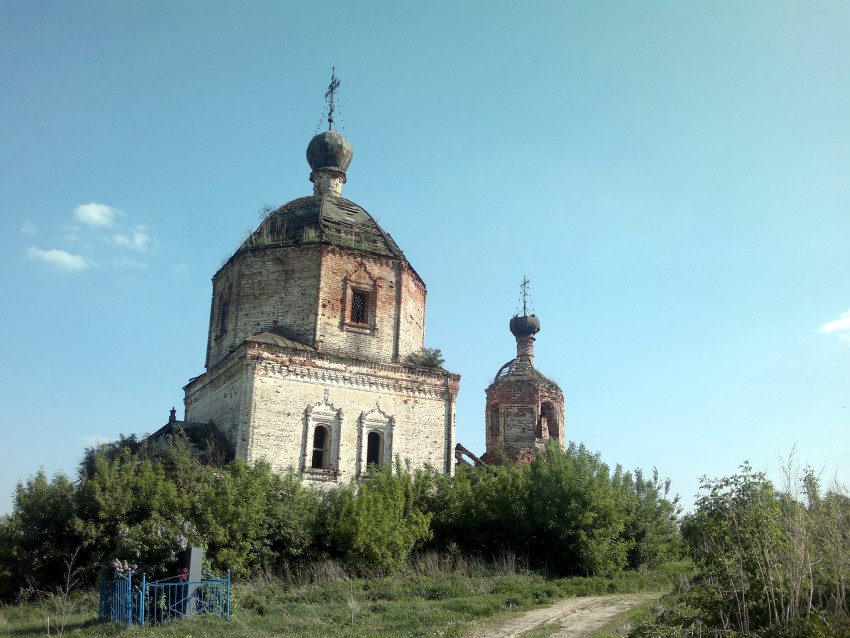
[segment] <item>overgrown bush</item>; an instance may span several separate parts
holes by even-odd
[[[430,526],[431,514],[424,513],[417,505],[415,490],[415,476],[397,458],[394,466],[388,463],[381,467],[370,466],[370,475],[358,488],[353,484],[339,489],[326,500],[329,505],[328,532],[332,545],[342,553],[349,566],[362,573],[371,571],[385,573],[402,568],[411,552],[431,536]]]
[[[713,480],[703,480],[703,494],[697,499],[695,512],[683,521],[683,533],[700,574],[662,610],[652,627],[635,635],[658,635],[657,626],[676,628],[678,635],[726,635],[791,637],[850,636],[850,609],[846,598],[850,576],[850,500],[842,490],[834,489],[822,494],[816,478],[809,469],[798,478],[788,469],[784,491],[779,492],[763,473],[754,472],[746,462],[735,475]]]
[[[50,481],[42,471],[17,487],[13,513],[0,519],[0,597],[11,601],[23,587],[47,591],[61,581],[65,563],[72,555],[85,581],[94,585],[100,566],[115,560],[138,565],[152,580],[175,573],[178,554],[187,546],[203,546],[207,567],[220,572],[230,569],[237,578],[261,571],[297,571],[299,559],[337,557],[357,573],[386,573],[404,568],[411,552],[425,544],[438,551],[483,555],[490,562],[509,555],[525,564],[563,574],[609,574],[624,566],[638,567],[653,564],[675,553],[675,508],[654,473],[652,480],[616,469],[613,475],[598,456],[575,444],[564,451],[551,444],[529,464],[515,464],[505,459],[502,465],[476,468],[460,467],[453,478],[429,469],[411,470],[400,462],[370,468],[369,475],[351,484],[322,492],[303,487],[298,473],[274,473],[268,463],[232,461],[222,466],[191,451],[187,440],[178,434],[165,446],[123,436],[124,447],[113,445],[87,451],[76,481],[59,474]]]
[[[491,558],[506,549],[528,557],[532,565],[563,574],[609,574],[627,565],[634,568],[655,565],[676,555],[679,549],[676,501],[667,500],[669,485],[661,486],[656,472],[650,481],[638,471],[633,475],[618,468],[612,477],[598,454],[591,453],[584,446],[572,444],[562,451],[554,442],[538,453],[531,464],[515,464],[505,460],[499,465],[475,468],[461,467],[454,478],[437,477],[423,507],[433,513],[434,545],[456,544],[468,552],[482,552]]]
[[[57,474],[49,481],[44,471],[40,470],[25,482],[17,485],[14,498],[12,514],[0,519],[0,597],[8,599],[15,597],[21,588],[47,591],[62,582],[65,570],[65,562],[71,559],[82,542],[75,504],[78,490],[72,481],[63,474]]]

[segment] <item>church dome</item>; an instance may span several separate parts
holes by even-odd
[[[293,200],[271,212],[256,230],[242,244],[240,251],[272,246],[302,245],[316,243],[322,243],[404,259],[404,255],[390,235],[386,233],[367,211],[355,203],[343,198],[329,195],[314,195]]]
[[[309,143],[306,153],[308,163],[313,171],[328,169],[345,173],[349,166],[353,157],[353,148],[346,138],[336,131],[329,130],[316,135]]]
[[[511,319],[509,324],[511,333],[516,337],[532,336],[540,331],[540,320],[533,314],[529,316],[515,316]]]

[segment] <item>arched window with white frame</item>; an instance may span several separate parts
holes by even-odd
[[[338,409],[329,402],[326,389],[324,399],[314,404],[310,404],[305,408],[301,465],[305,479],[324,482],[338,480],[340,471],[339,463],[341,428],[343,413],[342,409]]]
[[[311,469],[329,469],[330,465],[330,451],[331,435],[330,428],[324,424],[320,424],[315,427],[313,434],[313,443]]]
[[[393,453],[393,436],[395,425],[395,419],[383,411],[377,403],[374,409],[360,414],[358,439],[359,441],[358,470],[361,475],[366,475],[370,466],[379,466],[386,462],[391,461]]]
[[[367,467],[373,465],[380,466],[383,462],[383,437],[381,433],[377,431],[370,431],[367,436],[366,453],[366,463]]]

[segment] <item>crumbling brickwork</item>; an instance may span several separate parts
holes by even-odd
[[[340,196],[352,150],[345,139],[333,130],[314,137],[308,152],[315,195],[294,200],[271,212],[214,277],[205,374],[191,380],[185,389],[185,421],[213,424],[227,436],[237,456],[251,462],[266,458],[277,471],[292,469],[301,472],[306,483],[332,484],[362,475],[370,463],[385,463],[398,456],[419,468],[427,464],[451,474],[454,468],[455,406],[460,377],[444,370],[412,366],[408,356],[424,347],[426,287],[396,244],[365,210]]]
[[[369,430],[382,433],[383,461],[399,456],[418,468],[428,464],[450,473],[453,469],[455,405],[460,380],[458,375],[397,365],[368,364],[354,360],[341,360],[318,354],[297,354],[269,345],[247,343],[229,357],[220,374],[202,376],[187,386],[186,412],[188,421],[215,423],[230,438],[238,456],[252,462],[264,457],[277,470],[294,469],[305,473],[305,480],[313,482],[345,481],[366,471],[365,443]],[[310,455],[315,428],[325,424],[331,433],[329,466],[326,471],[312,471]]]
[[[524,460],[532,458],[536,448],[554,438],[563,449],[565,442],[564,411],[563,393],[557,385],[534,368],[534,335],[540,330],[540,322],[534,315],[528,316],[514,316],[510,325],[517,342],[517,357],[503,366],[497,374],[493,382],[486,390],[485,430],[486,434],[486,453],[482,458],[486,461],[494,461],[501,453],[514,460]]]
[[[488,458],[494,457],[498,451],[504,452],[508,457],[516,459],[534,452],[536,447],[543,444],[550,438],[556,439],[561,447],[565,445],[564,402],[562,391],[551,381],[540,379],[502,378],[486,389],[486,447]]]

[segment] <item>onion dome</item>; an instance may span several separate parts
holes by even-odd
[[[540,331],[540,320],[533,314],[529,316],[515,316],[511,319],[509,324],[511,333],[516,337],[527,337],[532,336]]]
[[[329,130],[316,135],[310,142],[307,148],[306,154],[309,165],[313,171],[326,170],[336,171],[344,174],[350,165],[353,155],[353,148],[346,138],[336,131]]]
[[[353,156],[353,149],[345,137],[333,130],[329,130],[315,136],[309,143],[306,154],[308,162],[312,170],[309,180],[314,183],[314,195],[319,196],[329,195],[336,197],[342,197],[342,185],[347,181],[346,171],[349,166]]]

